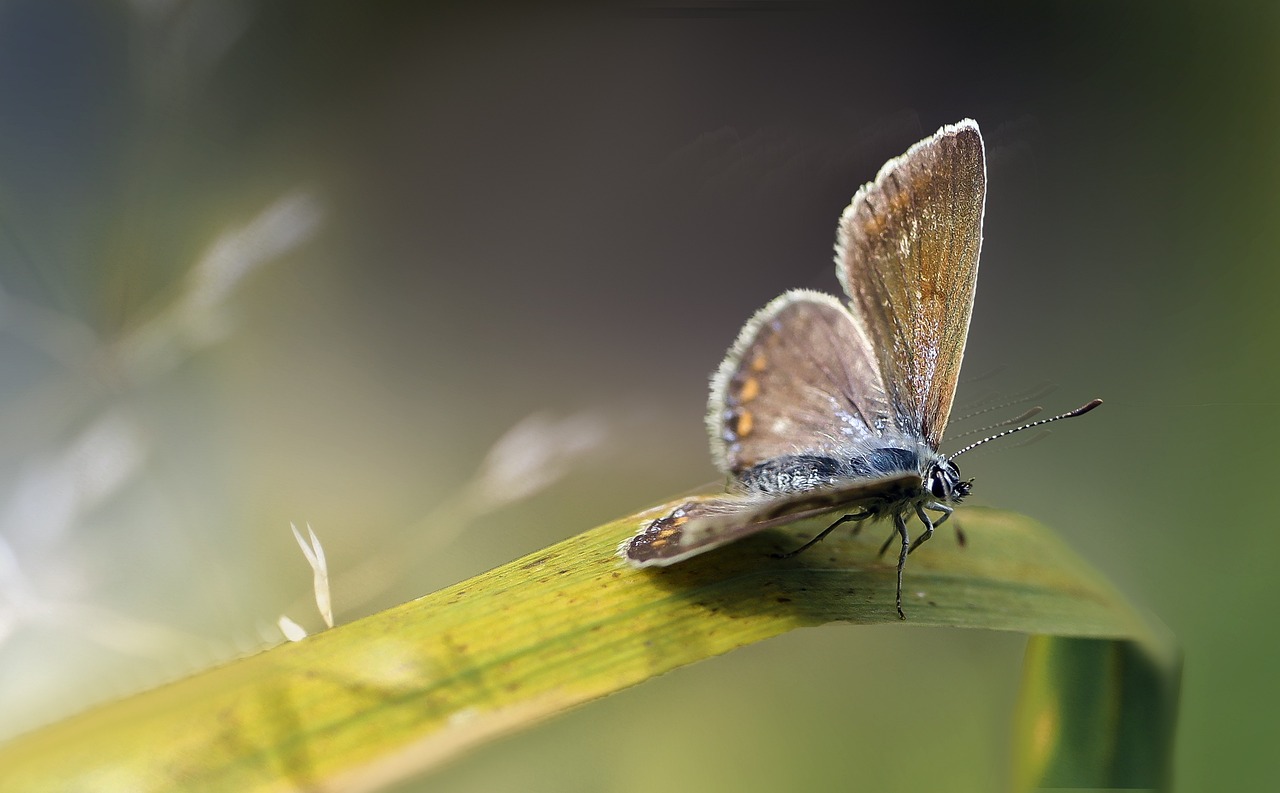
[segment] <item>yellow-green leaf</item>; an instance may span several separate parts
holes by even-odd
[[[878,538],[835,535],[798,557],[779,562],[767,554],[791,548],[824,525],[820,519],[770,531],[666,569],[633,570],[615,556],[617,545],[660,508],[595,529],[418,600],[109,705],[18,738],[0,749],[0,790],[125,790],[290,791],[300,789],[363,790],[433,766],[480,742],[690,663],[799,627],[839,621],[857,624],[896,623],[894,559],[877,559]],[[970,539],[966,549],[939,537],[911,556],[906,572],[903,604],[911,624],[1010,630],[1069,638],[1052,658],[1067,657],[1082,638],[1104,648],[1137,646],[1150,658],[1171,658],[1170,646],[1105,581],[1044,528],[1021,515],[968,508],[956,514]],[[1091,689],[1097,665],[1054,666],[1031,645],[1017,750],[1019,784],[1028,789],[1071,777],[1069,769],[1096,763],[1112,769],[1087,776],[1091,784],[1122,778],[1150,787],[1163,785],[1172,728],[1144,732],[1142,719],[1118,719],[1101,703],[1078,709],[1079,692]],[[1109,678],[1119,708],[1163,706],[1162,719],[1176,711],[1176,664],[1165,660],[1151,666],[1147,684],[1122,672]],[[1115,745],[1154,752],[1144,771],[1113,762]]]

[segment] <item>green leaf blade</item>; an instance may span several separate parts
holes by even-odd
[[[660,508],[595,529],[423,598],[83,714],[0,746],[0,789],[76,790],[107,781],[131,790],[275,791],[320,786],[363,790],[446,761],[470,746],[683,666],[800,627],[839,621],[861,624],[896,623],[894,559],[877,559],[878,540],[835,535],[795,559],[771,560],[769,553],[793,548],[824,525],[821,519],[758,535],[668,568],[634,570],[616,556],[615,547]],[[971,540],[965,549],[939,536],[908,559],[903,604],[911,625],[970,627],[1100,639],[1153,641],[1143,620],[1107,583],[1044,528],[1018,515],[970,508],[957,514]]]

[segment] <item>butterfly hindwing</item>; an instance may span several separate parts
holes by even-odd
[[[637,567],[666,566],[759,532],[825,513],[838,514],[839,507],[852,512],[863,509],[874,511],[879,504],[892,503],[920,489],[922,480],[912,473],[899,476],[864,480],[783,496],[762,497],[746,495],[729,495],[691,500],[682,504],[663,517],[646,524],[639,533],[622,544],[620,554],[630,564]]]
[[[846,307],[831,295],[795,289],[770,302],[746,324],[712,381],[707,420],[713,456],[720,470],[731,477],[763,461],[799,453],[831,454],[866,444],[877,435],[889,409],[876,355]]]

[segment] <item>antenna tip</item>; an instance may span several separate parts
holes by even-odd
[[[1103,400],[1099,398],[1095,398],[1086,404],[1071,412],[1071,416],[1080,416],[1090,411],[1103,404]]]

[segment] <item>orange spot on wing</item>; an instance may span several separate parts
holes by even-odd
[[[756,398],[760,392],[760,386],[759,381],[753,377],[744,381],[738,394],[738,398],[743,402],[748,402]]]

